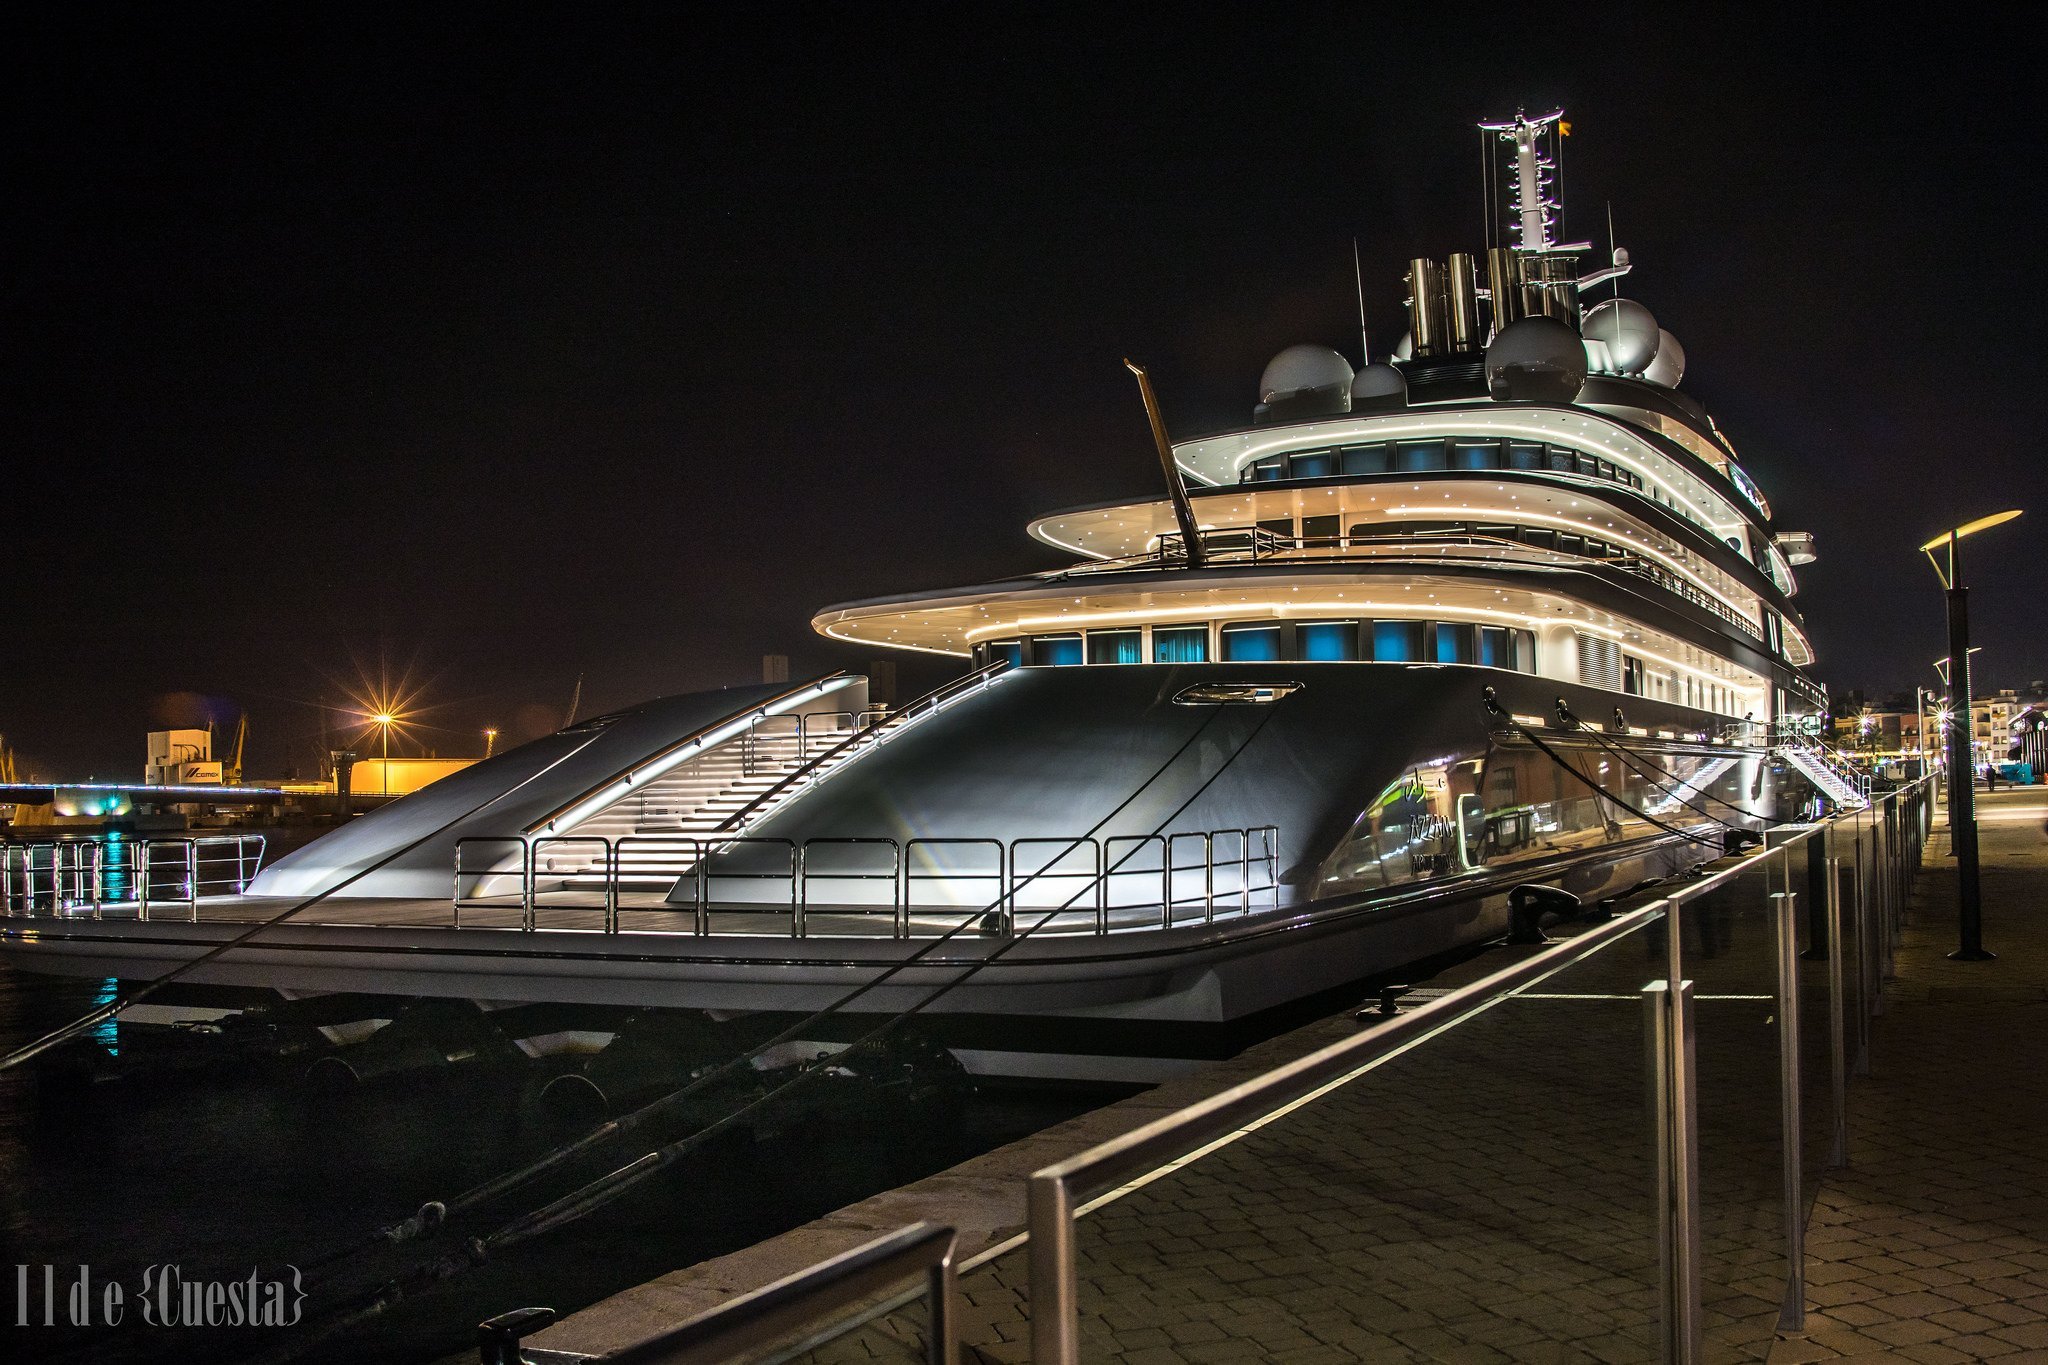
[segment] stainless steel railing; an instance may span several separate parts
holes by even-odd
[[[702,1365],[738,1359],[759,1360],[777,1349],[820,1345],[863,1319],[818,1332],[818,1322],[871,1299],[918,1275],[924,1277],[927,1312],[925,1357],[929,1365],[957,1365],[959,1359],[956,1264],[957,1236],[953,1229],[919,1221],[756,1290],[735,1297],[645,1341],[599,1355],[577,1357],[590,1365]],[[489,1320],[479,1328],[480,1365],[529,1365],[518,1340],[551,1325],[555,1315],[550,1309],[524,1309]]]
[[[1700,1276],[1697,1118],[1693,1101],[1691,985],[1682,976],[1680,920],[1686,906],[1749,873],[1778,871],[1787,889],[1770,896],[1777,940],[1778,1010],[1781,1039],[1781,1108],[1789,1130],[1783,1145],[1789,1272],[1787,1316],[1804,1300],[1800,1173],[1797,972],[1794,944],[1797,893],[1791,892],[1790,850],[1841,825],[1852,831],[1856,849],[1853,909],[1864,932],[1856,934],[1863,1000],[1881,1009],[1880,981],[1926,828],[1926,780],[1887,795],[1874,807],[1804,831],[1676,894],[1600,924],[1565,942],[1303,1058],[1034,1173],[1028,1178],[1029,1298],[1033,1360],[1040,1365],[1072,1365],[1080,1359],[1075,1221],[1093,1202],[1194,1153],[1274,1118],[1295,1103],[1356,1078],[1399,1051],[1462,1023],[1489,1005],[1603,949],[1659,919],[1666,921],[1667,978],[1645,989],[1645,1006],[1658,1131],[1658,1208],[1667,1360],[1700,1359]],[[1850,1058],[1843,983],[1847,968],[1837,874],[1829,882],[1832,1075],[1832,1120],[1838,1137],[1846,1129],[1846,1082]],[[1876,856],[1860,856],[1866,838]]]
[[[516,910],[521,930],[535,930],[549,910],[598,911],[604,933],[619,933],[626,919],[651,912],[689,915],[688,930],[641,924],[633,932],[760,934],[761,914],[786,915],[790,937],[809,937],[815,915],[889,916],[892,937],[946,933],[945,921],[990,916],[992,932],[1014,935],[1018,913],[1050,916],[1045,933],[1100,933],[1214,922],[1219,916],[1279,908],[1280,832],[1272,826],[1120,836],[921,837],[904,842],[890,838],[637,835],[611,839],[596,835],[464,837],[455,843],[452,923],[461,929],[464,910]],[[657,879],[672,884],[657,904],[632,906],[623,899],[627,882]],[[721,931],[714,926],[714,913],[748,918]]]
[[[243,894],[260,870],[267,846],[264,836],[256,834],[130,839],[65,839],[0,843],[0,914],[103,917],[108,911],[147,919],[165,908],[182,908],[193,919],[202,900]]]
[[[1648,581],[1705,610],[1757,640],[1764,639],[1762,625],[1742,611],[1641,554],[1590,555],[1545,548],[1502,537],[1455,532],[1323,537],[1282,536],[1258,527],[1223,527],[1202,531],[1204,550],[1212,562],[1264,563],[1279,560],[1321,563],[1382,562],[1390,558],[1416,558],[1439,564],[1461,559],[1471,562],[1582,566],[1617,570]],[[1186,565],[1177,535],[1167,534],[1156,551],[1082,563],[1039,575],[1052,581],[1098,573],[1160,571]],[[1456,556],[1446,553],[1450,548],[1488,552]]]

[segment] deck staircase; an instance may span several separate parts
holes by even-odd
[[[605,852],[594,840],[605,839],[619,862],[619,890],[664,890],[695,865],[701,842],[744,832],[736,821],[744,813],[749,824],[786,799],[788,792],[764,801],[779,785],[873,719],[842,714],[834,716],[772,717],[739,736],[681,764],[563,833],[538,841],[535,852],[537,881],[553,890],[602,889]]]
[[[879,710],[766,717],[740,735],[681,764],[559,835],[534,841],[535,890],[603,890],[607,854],[599,839],[610,845],[617,892],[665,891],[694,868],[706,845],[743,836],[760,821],[900,731],[992,681],[1003,667],[998,664],[946,685],[892,713]]]
[[[1859,810],[1869,806],[1868,779],[1844,758],[1830,752],[1825,746],[1810,740],[1795,740],[1774,745],[1774,753],[1790,764],[1839,807],[1845,810]]]

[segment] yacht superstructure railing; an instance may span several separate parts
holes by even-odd
[[[1602,568],[1618,570],[1646,580],[1704,610],[1759,641],[1765,639],[1762,626],[1740,610],[1673,573],[1645,555],[1629,552],[1606,555],[1587,555],[1539,547],[1509,538],[1462,532],[1418,532],[1318,537],[1285,536],[1257,526],[1232,526],[1203,530],[1205,557],[1213,564],[1293,562],[1336,563],[1383,563],[1393,560]],[[1054,581],[1095,574],[1174,570],[1187,565],[1176,534],[1168,533],[1157,548],[1146,553],[1086,562],[1040,575]]]

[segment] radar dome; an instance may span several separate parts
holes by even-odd
[[[1351,392],[1354,410],[1365,408],[1397,408],[1406,406],[1408,390],[1405,376],[1391,364],[1379,362],[1369,364],[1358,370],[1351,383]]]
[[[1354,377],[1352,367],[1346,358],[1331,348],[1313,344],[1296,344],[1278,353],[1266,366],[1260,382],[1260,400],[1267,403],[1290,396],[1337,387],[1348,389]]]
[[[1641,374],[1656,356],[1661,332],[1652,313],[1643,305],[1632,300],[1616,298],[1601,302],[1585,313],[1582,330],[1584,338],[1605,343],[1610,362],[1616,371],[1627,374]]]
[[[1495,399],[1558,402],[1572,402],[1583,386],[1587,374],[1586,352],[1578,333],[1564,322],[1546,316],[1534,315],[1516,320],[1500,331],[1485,351],[1485,368],[1489,391]]]
[[[1642,374],[1648,382],[1675,389],[1683,376],[1685,365],[1685,354],[1677,340],[1667,331],[1660,331],[1660,338],[1655,358]]]

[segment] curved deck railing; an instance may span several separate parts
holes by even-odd
[[[1640,554],[1582,555],[1534,546],[1506,538],[1469,533],[1346,535],[1331,537],[1282,536],[1259,527],[1235,526],[1203,530],[1204,555],[1211,564],[1332,563],[1383,563],[1391,559],[1415,559],[1437,564],[1459,560],[1488,564],[1515,563],[1535,566],[1614,569],[1648,581],[1761,641],[1764,637],[1762,626],[1734,606]],[[1186,567],[1179,535],[1163,535],[1159,548],[1146,553],[1087,562],[1039,575],[1050,582],[1100,573],[1162,571]],[[1452,556],[1451,549],[1493,552]]]

